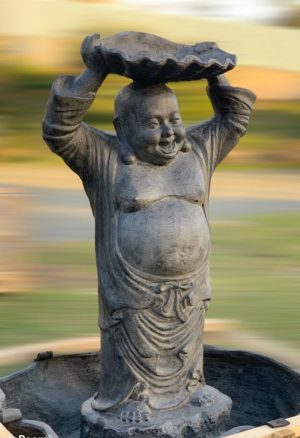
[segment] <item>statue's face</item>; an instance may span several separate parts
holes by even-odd
[[[134,151],[137,157],[143,161],[149,162],[154,164],[165,165],[175,158],[182,147],[185,137],[185,130],[180,115],[177,100],[175,95],[168,92],[164,92],[159,95],[151,96],[145,96],[142,100],[140,96],[134,98],[135,102],[132,106],[133,110],[131,115],[128,115],[129,127],[128,131],[129,135],[128,142]]]

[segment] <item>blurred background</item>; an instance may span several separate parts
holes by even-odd
[[[94,251],[94,225],[88,202],[77,176],[49,151],[42,140],[40,127],[51,83],[58,74],[77,74],[84,68],[78,51],[85,35],[100,32],[103,37],[126,30],[151,32],[178,42],[216,41],[222,49],[238,54],[238,67],[227,75],[233,84],[252,89],[258,97],[247,135],[214,174],[211,196],[210,215],[213,245],[212,262],[213,299],[207,316],[206,342],[233,348],[249,349],[270,355],[300,369],[300,255],[299,217],[300,179],[299,175],[300,147],[300,0],[110,0],[0,0],[0,63],[1,195],[0,235],[0,377],[31,362],[38,352],[52,349],[55,353],[91,351],[99,348],[97,321],[97,284]],[[205,93],[205,81],[171,84],[178,97],[184,121],[187,126],[210,117],[213,111]],[[113,104],[115,93],[129,81],[112,75],[105,82],[86,118],[87,122],[101,129],[112,130]]]

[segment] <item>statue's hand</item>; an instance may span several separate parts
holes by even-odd
[[[194,51],[199,55],[203,54],[204,53],[213,51],[214,49],[218,49],[218,45],[216,44],[218,43],[205,41],[206,42],[201,42],[196,44],[194,47]]]
[[[83,42],[81,48],[81,55],[84,62],[87,67],[95,72],[104,73],[104,72],[108,73],[108,69],[104,58],[101,52],[97,46],[98,46],[100,39],[100,35],[96,33],[86,37]]]
[[[210,86],[219,85],[225,85],[229,86],[230,84],[228,80],[224,74],[221,74],[217,76],[213,76],[209,78],[208,77],[208,81]]]

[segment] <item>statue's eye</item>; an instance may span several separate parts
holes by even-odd
[[[153,121],[151,122],[150,122],[148,126],[150,127],[148,128],[154,129],[158,128],[159,125],[158,122]]]
[[[178,124],[182,123],[181,122],[181,121],[180,117],[174,117],[173,119],[172,117],[171,123],[175,125]]]

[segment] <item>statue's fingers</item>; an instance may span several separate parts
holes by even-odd
[[[90,44],[91,36],[86,36],[83,41],[81,48],[82,46],[82,48],[88,46]]]
[[[83,40],[80,50],[81,55],[83,58],[86,54],[87,50],[90,45],[90,41],[91,37],[89,36],[88,36]]]
[[[99,33],[95,33],[92,35],[92,39],[94,40],[97,40],[101,38]]]
[[[195,46],[195,50],[200,54],[203,52],[205,52],[218,48],[217,44],[215,42],[211,42],[205,41],[206,42],[201,42],[196,44]]]

